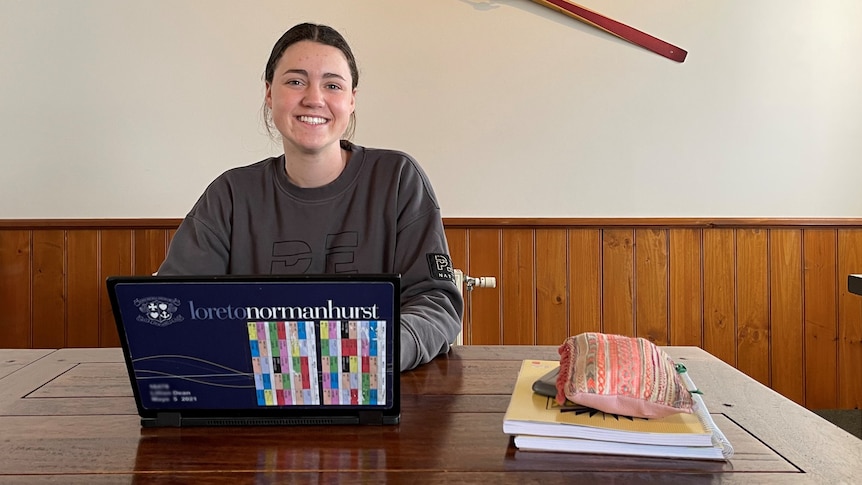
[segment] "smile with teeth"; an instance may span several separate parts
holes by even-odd
[[[310,124],[315,125],[323,124],[327,122],[326,118],[311,116],[299,116],[298,118],[301,122]]]

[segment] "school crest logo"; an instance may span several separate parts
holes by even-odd
[[[136,299],[133,302],[142,314],[137,316],[137,321],[160,327],[164,327],[177,322],[184,321],[183,317],[177,313],[181,302],[177,299],[158,297],[146,297],[148,298]]]

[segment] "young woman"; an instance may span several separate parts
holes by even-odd
[[[328,26],[303,23],[290,29],[276,42],[265,69],[264,113],[268,127],[277,129],[283,143],[284,155],[227,171],[212,182],[178,228],[158,275],[197,274],[401,273],[401,370],[411,369],[447,351],[461,329],[463,302],[455,285],[439,207],[430,182],[415,160],[401,152],[361,147],[343,139],[353,129],[358,70],[351,50],[342,35]]]

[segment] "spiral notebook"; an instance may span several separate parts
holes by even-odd
[[[337,424],[396,424],[400,418],[399,360],[400,282],[399,275],[233,276],[191,277],[171,276],[110,277],[106,282],[142,426],[215,426]]]

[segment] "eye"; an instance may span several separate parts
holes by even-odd
[[[342,88],[339,84],[331,83],[326,85],[326,88],[332,90],[341,90]]]
[[[287,85],[296,86],[300,86],[304,83],[301,80],[297,79],[287,79],[284,84]]]

